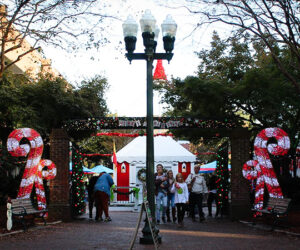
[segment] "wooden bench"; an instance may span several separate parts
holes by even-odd
[[[263,213],[261,214],[271,215],[273,220],[272,223],[272,229],[273,231],[275,227],[279,221],[283,219],[287,219],[287,217],[290,207],[291,199],[287,198],[274,198],[270,197],[265,208],[261,210],[259,209],[253,209],[253,211]]]
[[[38,210],[33,207],[30,197],[26,199],[12,199],[11,202],[11,210],[12,218],[13,222],[20,222],[22,223],[24,227],[24,232],[27,229],[26,220],[30,219],[30,217],[38,218],[42,218],[45,226],[46,224],[45,216],[48,211],[47,209],[43,210]]]

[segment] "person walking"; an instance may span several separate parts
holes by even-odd
[[[183,177],[181,173],[178,173],[176,176],[176,181],[172,186],[171,191],[175,193],[174,195],[175,197],[175,202],[177,209],[178,227],[183,227],[184,225],[183,221],[186,208],[187,204],[188,204],[189,196],[187,184],[184,181]]]
[[[99,177],[99,175],[95,175],[97,176],[92,176],[89,181],[87,188],[88,194],[88,199],[89,213],[89,217],[91,220],[93,216],[92,213],[94,205],[94,200],[95,202],[94,195],[94,187]]]
[[[202,205],[203,195],[207,193],[207,188],[206,183],[204,177],[200,175],[199,170],[200,172],[200,165],[195,165],[194,169],[194,173],[189,174],[189,175],[186,180],[187,185],[188,184],[190,191],[190,210],[191,216],[193,221],[197,221],[195,219],[195,205],[197,205],[199,213],[199,218],[200,222],[204,221],[205,220],[205,216],[202,209]]]
[[[167,218],[167,222],[171,222],[170,213],[170,205],[171,207],[172,215],[172,219],[175,224],[176,220],[176,209],[174,199],[175,201],[175,193],[171,191],[173,185],[175,181],[175,179],[173,176],[173,171],[171,170],[170,169],[167,173],[167,180],[169,184],[169,186],[167,196],[167,208],[166,212]]]
[[[105,222],[111,221],[111,219],[109,215],[108,207],[110,194],[110,189],[111,187],[114,183],[112,177],[108,174],[104,172],[102,172],[95,185],[94,190],[95,194],[96,214],[95,220],[102,220],[102,215],[104,211],[105,217]]]
[[[217,176],[213,173],[210,177],[208,183],[208,188],[209,192],[207,202],[208,210],[210,218],[212,215],[212,202],[215,201],[216,206],[216,210],[215,217],[217,217],[219,213],[219,207],[220,207],[218,203],[217,196]]]
[[[169,186],[166,175],[163,172],[163,167],[160,163],[156,166],[157,172],[155,175],[155,185],[156,205],[156,220],[157,224],[160,224],[160,212],[161,204],[163,207],[162,216],[162,220],[165,224],[166,223],[166,219],[167,199],[167,194]]]

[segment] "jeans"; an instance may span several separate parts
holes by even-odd
[[[163,206],[163,211],[162,216],[164,219],[166,215],[167,201],[167,195],[161,192],[159,192],[156,197],[156,220],[159,221],[160,221],[160,209],[162,203]]]
[[[175,206],[175,202],[174,204],[175,198],[175,194],[173,193],[168,193],[167,196],[167,207],[169,210],[170,204],[173,209]]]

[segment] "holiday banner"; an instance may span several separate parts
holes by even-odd
[[[126,129],[130,128],[145,129],[147,126],[146,117],[103,117],[101,118],[90,118],[82,120],[71,120],[66,123],[62,126],[68,130],[73,130],[77,131],[82,130],[89,130],[112,129]],[[234,128],[240,126],[236,123],[226,119],[222,120],[218,119],[204,119],[196,118],[174,117],[155,117],[153,123],[154,129],[192,128],[208,128],[212,129],[225,128]]]

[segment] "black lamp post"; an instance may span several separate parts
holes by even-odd
[[[146,10],[140,21],[141,28],[142,32],[143,42],[145,49],[145,53],[134,53],[138,26],[130,14],[127,19],[123,24],[123,30],[125,43],[127,52],[126,56],[129,61],[136,60],[146,60],[147,64],[147,130],[146,166],[146,178],[147,198],[154,224],[155,226],[155,202],[154,169],[154,154],[153,131],[153,61],[158,59],[171,60],[173,56],[172,49],[173,51],[175,38],[177,29],[177,25],[169,14],[161,25],[164,45],[165,53],[156,53],[157,40],[159,32],[159,28],[155,25],[156,21],[149,10]],[[143,237],[139,239],[141,244],[153,244],[153,242],[150,229],[147,220],[142,231],[143,231]],[[158,235],[158,230],[155,231]]]

